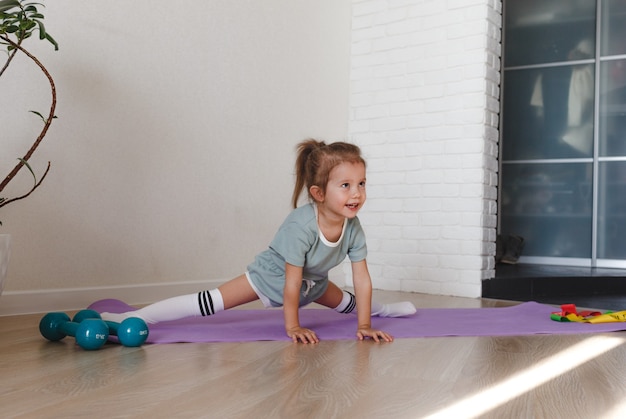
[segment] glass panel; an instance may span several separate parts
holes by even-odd
[[[598,237],[597,256],[601,259],[626,259],[626,246],[624,246],[626,235],[626,162],[606,162],[600,163],[599,178],[598,223]]]
[[[529,70],[513,70],[505,71],[503,82],[503,104],[505,111],[502,119],[503,141],[502,149],[504,160],[516,160],[558,158],[592,157],[593,132],[594,64],[563,66]]]
[[[504,1],[505,27],[504,63],[506,67],[566,61],[595,57],[595,24],[596,4],[595,0],[508,0]]]
[[[592,163],[557,163],[555,164],[504,164],[502,170],[502,183],[507,187],[502,191],[501,206],[501,233],[505,235],[512,234],[522,236],[525,240],[523,255],[528,256],[591,258],[592,206]]]
[[[601,52],[602,56],[626,54],[626,0],[603,0],[602,5],[602,23]]]
[[[603,157],[608,156],[626,156],[626,60],[619,60],[615,61],[601,62],[600,97],[599,155]]]

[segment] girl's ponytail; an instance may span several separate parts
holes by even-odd
[[[307,139],[298,144],[297,149],[297,157],[295,167],[296,180],[292,198],[292,202],[293,208],[297,208],[299,198],[306,185],[310,183],[311,170],[309,169],[310,165],[309,158],[314,151],[325,146],[325,142],[312,139]],[[316,171],[313,167],[313,173]]]

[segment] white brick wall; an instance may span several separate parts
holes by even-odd
[[[475,297],[481,295],[481,280],[493,277],[495,248],[498,120],[499,103],[501,0],[353,0],[350,139],[361,146],[368,161],[368,202],[360,215],[368,237],[370,270],[375,288]]]

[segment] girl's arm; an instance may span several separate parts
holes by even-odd
[[[355,262],[352,263],[353,284],[354,285],[357,308],[358,327],[357,332],[357,336],[361,341],[366,337],[371,337],[374,341],[378,342],[382,340],[389,342],[393,341],[393,337],[385,332],[378,330],[372,329],[371,324],[371,311],[372,289],[371,278],[367,266],[366,260]]]
[[[300,292],[303,278],[302,277],[303,268],[286,263],[285,272],[285,282],[283,300],[283,307],[285,323],[285,328],[288,336],[295,342],[301,341],[303,343],[316,343],[320,341],[313,331],[300,326],[299,317],[299,306]]]

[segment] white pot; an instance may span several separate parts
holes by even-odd
[[[0,294],[1,296],[4,287],[4,283],[6,276],[8,267],[10,252],[10,248],[11,236],[8,234],[0,234]]]

